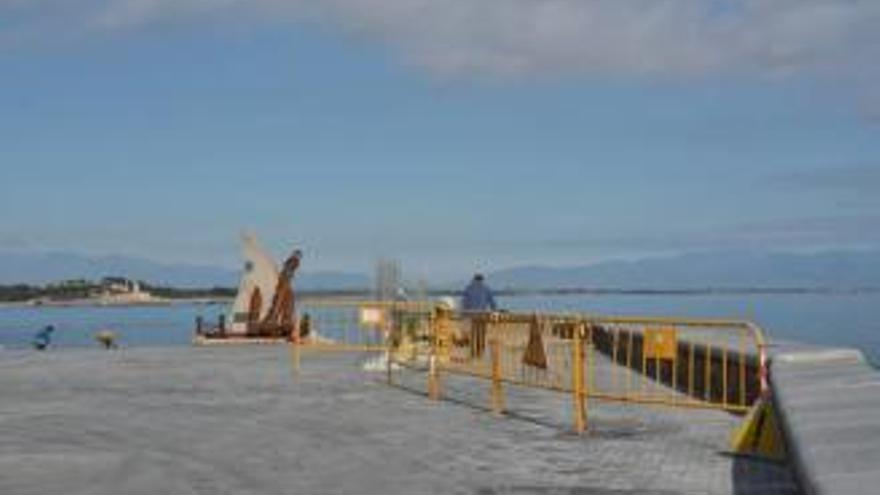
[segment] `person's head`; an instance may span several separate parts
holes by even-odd
[[[475,282],[480,283],[484,282],[485,278],[483,274],[482,273],[478,273],[474,275],[473,280]]]
[[[47,325],[45,328],[46,333],[50,333],[54,332],[55,328],[54,325]]]

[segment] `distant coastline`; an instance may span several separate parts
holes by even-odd
[[[106,277],[98,282],[81,279],[70,280],[44,285],[17,284],[13,285],[0,285],[0,303],[37,307],[44,306],[50,307],[81,306],[148,306],[167,305],[180,302],[195,303],[211,303],[218,300],[227,300],[233,297],[236,290],[222,287],[202,288],[182,288],[155,286],[143,281],[136,281],[118,277]]]
[[[766,295],[848,295],[880,293],[880,287],[837,288],[833,287],[715,287],[693,288],[612,288],[589,287],[534,288],[503,288],[495,291],[498,296],[517,297],[540,296],[656,296]],[[0,286],[0,308],[21,307],[137,307],[187,305],[219,305],[230,304],[234,298],[235,289],[227,288],[193,289],[163,288],[154,293],[160,297],[146,301],[119,301],[111,302],[93,297],[65,297],[53,299],[50,291],[28,298],[21,298],[21,286]],[[327,289],[298,291],[298,297],[302,299],[351,298],[370,299],[373,295],[372,289]],[[460,297],[460,290],[446,289],[425,291],[424,297]],[[19,287],[18,298],[10,297],[9,287]]]
[[[94,299],[82,299],[51,301],[0,301],[0,308],[81,308],[85,307],[110,308],[153,307],[173,306],[196,305],[223,305],[230,304],[233,299],[228,297],[206,298],[192,297],[194,298],[183,298],[164,300],[152,302],[134,302],[104,303]]]

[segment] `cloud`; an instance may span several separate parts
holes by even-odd
[[[414,63],[443,73],[480,72],[505,75],[548,72],[693,74],[744,68],[775,73],[814,68],[830,68],[876,52],[880,34],[874,33],[880,20],[880,3],[875,1],[845,0],[520,0],[196,0],[5,0],[0,6],[25,24],[76,13],[72,21],[84,28],[117,30],[170,20],[220,16],[322,21],[336,25],[350,32],[368,35],[388,42]]]
[[[348,33],[385,43],[406,62],[444,78],[595,77],[653,78],[738,77],[775,78],[801,74],[821,77],[830,83],[844,82],[858,94],[864,115],[880,115],[880,71],[876,63],[880,56],[880,2],[873,0],[367,0],[0,0],[0,44],[28,36],[64,38],[65,32],[79,35],[122,31],[170,22],[317,22]]]

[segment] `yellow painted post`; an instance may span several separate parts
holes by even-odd
[[[612,390],[617,391],[617,372],[619,367],[618,356],[619,328],[615,327],[613,330],[612,355],[613,366],[611,368],[612,370],[611,383]]]
[[[645,351],[645,344],[647,340],[647,327],[643,327],[642,332],[642,367],[640,379],[641,381],[641,389],[640,397],[645,397],[647,390],[647,367],[648,363],[647,354]]]
[[[671,376],[672,386],[672,391],[673,403],[677,402],[678,394],[678,372],[677,368],[678,364],[678,348],[676,343],[676,348],[675,357],[671,361],[671,370],[672,378]]]
[[[694,341],[690,338],[689,349],[688,374],[688,392],[689,398],[693,398],[694,394],[694,378],[695,359],[694,355],[695,347]]]
[[[722,403],[725,408],[728,404],[728,350],[726,344],[722,350],[722,388],[723,394]]]
[[[633,376],[634,372],[632,367],[633,365],[632,361],[632,357],[634,346],[633,338],[634,339],[632,328],[627,330],[628,338],[626,358],[627,377],[626,392],[626,396],[630,397],[631,393]]]
[[[504,402],[501,367],[501,339],[496,335],[491,341],[491,372],[492,384],[491,393],[492,411],[497,415],[502,415],[505,407]]]
[[[586,429],[587,425],[586,404],[586,392],[584,388],[583,352],[582,335],[584,331],[584,326],[582,322],[575,327],[572,343],[572,385],[574,409],[574,430],[579,434],[583,433]]]
[[[378,326],[379,334],[384,341],[386,364],[386,382],[389,386],[393,384],[392,377],[392,366],[393,340],[392,335],[393,329],[393,325],[392,321],[396,312],[393,306],[388,312],[388,317],[383,319],[380,325]],[[364,342],[358,342],[358,345],[364,345]]]
[[[478,333],[477,328],[479,324],[477,320],[479,317],[473,317],[468,319],[467,335],[469,347],[469,353],[468,358],[470,363],[478,357],[482,357],[478,355],[478,346],[477,341]]]
[[[661,372],[662,363],[660,355],[660,352],[655,352],[655,360],[654,358],[655,366],[655,378],[653,384],[653,395],[661,395],[656,393],[659,388],[662,381]]]
[[[595,347],[593,330],[592,326],[587,326],[585,329],[585,334],[587,347],[586,358],[585,362],[587,378],[585,390],[585,397],[588,397],[590,392],[597,390],[596,381],[596,373],[594,355]]]
[[[441,398],[440,365],[438,353],[440,334],[446,331],[449,316],[447,308],[437,308],[434,317],[431,322],[431,343],[429,357],[428,388],[428,395],[431,400],[438,400]]]
[[[390,333],[387,329],[385,333],[386,343],[386,380],[388,385],[393,385],[392,367],[393,355],[393,339],[390,334]]]
[[[709,340],[707,339],[704,345],[705,346],[704,350],[705,354],[704,357],[704,399],[711,402],[712,396],[711,369],[712,365],[711,361],[712,357],[712,349]]]
[[[746,406],[746,371],[745,367],[746,339],[745,341],[744,331],[739,331],[739,400],[740,406]]]
[[[642,372],[638,379],[642,381],[641,392],[639,397],[644,398],[648,396],[648,353],[644,351],[648,350],[648,327],[642,327]]]

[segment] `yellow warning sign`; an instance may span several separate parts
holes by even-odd
[[[677,355],[677,332],[675,328],[657,328],[655,329],[645,329],[644,333],[643,350],[644,354],[647,359],[654,359],[675,360]]]
[[[370,327],[378,326],[382,325],[385,320],[385,315],[382,308],[365,306],[360,308],[359,315],[359,321],[361,326]]]
[[[770,401],[761,399],[750,410],[740,427],[733,432],[731,439],[731,446],[733,451],[740,454],[759,455],[774,460],[784,460],[786,456],[785,444],[779,427],[774,409]]]

